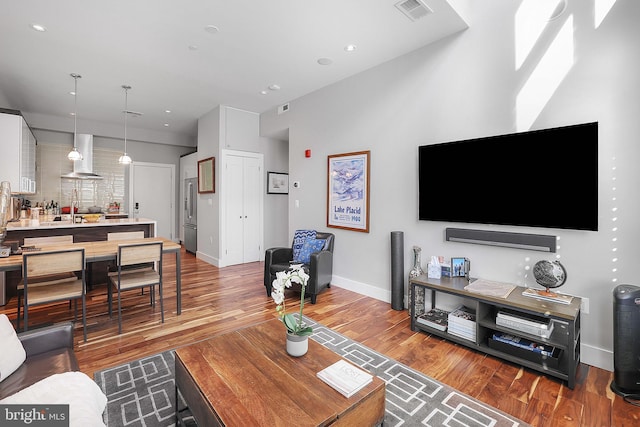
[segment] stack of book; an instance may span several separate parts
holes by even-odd
[[[518,314],[505,311],[498,311],[496,318],[496,324],[505,327],[537,336],[548,339],[553,331],[554,323],[547,319],[545,320],[528,317]]]
[[[350,397],[368,384],[372,382],[373,376],[367,372],[349,363],[346,360],[342,359],[337,362],[325,368],[317,373],[317,377],[338,391],[346,397]]]
[[[449,312],[438,308],[433,308],[427,312],[420,315],[416,318],[416,322],[423,325],[442,331],[446,331],[447,329]]]
[[[448,333],[455,336],[475,342],[477,336],[476,329],[476,317],[475,310],[469,308],[463,305],[462,305],[448,315]]]
[[[537,298],[548,301],[555,302],[563,304],[569,304],[573,301],[573,297],[569,295],[556,293],[550,293],[548,294],[543,291],[538,290],[530,288],[526,288],[522,293],[523,296]]]

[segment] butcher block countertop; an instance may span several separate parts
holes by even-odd
[[[74,223],[70,221],[41,221],[35,222],[31,220],[27,219],[7,223],[7,231],[38,230],[44,230],[78,228],[87,228],[94,227],[115,226],[132,225],[153,224],[155,229],[156,220],[144,218],[118,218],[116,219],[101,219],[96,222],[90,222]]]

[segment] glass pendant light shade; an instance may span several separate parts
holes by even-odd
[[[68,154],[68,159],[74,161],[78,160],[82,160],[83,158],[82,154],[78,151],[76,147],[74,147]]]
[[[127,153],[127,117],[129,113],[128,108],[128,91],[132,87],[127,85],[122,85],[122,87],[125,91],[125,108],[123,112],[124,114],[124,150],[123,155],[119,157],[119,163],[125,165],[132,164],[132,159]]]
[[[74,132],[73,139],[74,137],[73,143],[74,145],[72,150],[68,154],[68,159],[74,161],[78,160],[82,160],[83,158],[82,154],[78,151],[77,146],[77,83],[78,79],[82,77],[81,75],[74,73],[69,74],[74,78],[74,123]]]
[[[126,153],[124,153],[121,157],[120,155],[118,162],[121,164],[131,164],[132,162],[132,160],[130,156]]]

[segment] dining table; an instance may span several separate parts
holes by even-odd
[[[39,251],[60,250],[65,250],[77,248],[85,248],[85,261],[88,265],[92,263],[104,261],[112,261],[117,259],[118,247],[121,244],[131,244],[147,242],[160,241],[163,243],[163,253],[171,253],[175,254],[176,268],[176,290],[177,314],[181,315],[181,245],[169,239],[161,237],[150,237],[146,238],[132,239],[124,241],[113,240],[95,241],[49,245],[41,248],[35,248]],[[0,258],[0,271],[13,271],[22,269],[22,254],[15,254],[8,257]]]

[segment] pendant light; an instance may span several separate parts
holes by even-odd
[[[127,153],[127,117],[129,113],[128,108],[128,91],[132,87],[127,85],[122,85],[122,87],[125,91],[125,108],[123,112],[124,114],[124,152],[122,156],[121,155],[118,161],[121,164],[127,165],[132,163],[132,159]]]
[[[75,107],[74,116],[74,132],[73,149],[68,154],[68,159],[74,161],[78,160],[82,160],[83,158],[82,154],[78,151],[77,146],[77,83],[78,79],[82,77],[81,75],[75,73],[71,73],[70,76],[74,78],[75,84],[74,93],[74,109]]]

